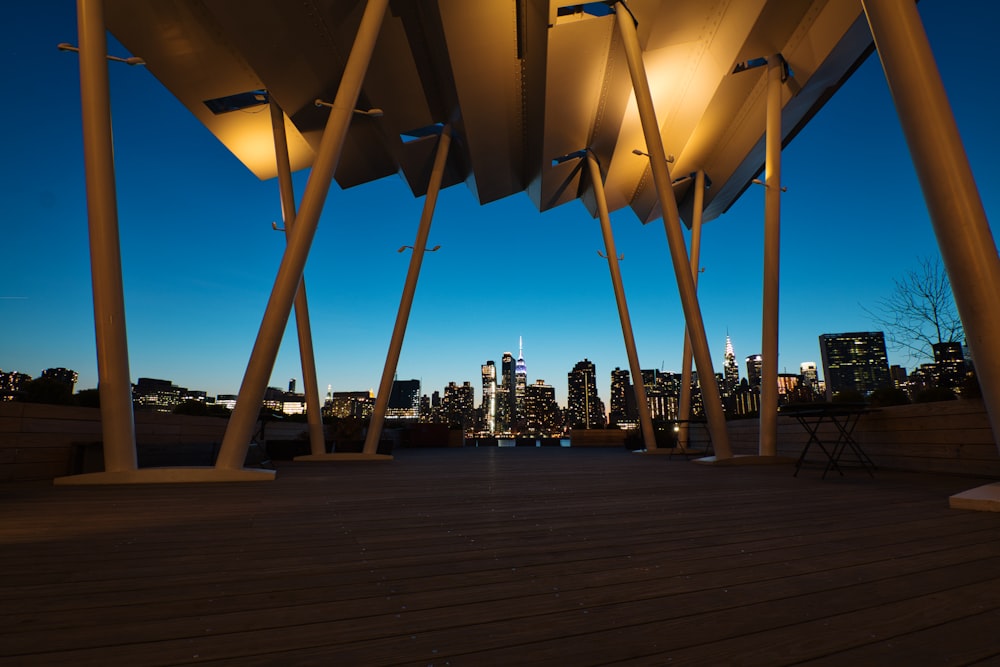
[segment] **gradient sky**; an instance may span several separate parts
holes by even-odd
[[[276,180],[259,182],[141,67],[110,65],[119,210],[131,376],[161,378],[212,394],[237,392],[284,247],[284,236],[270,228],[281,217]],[[529,382],[544,378],[565,403],[567,371],[585,356],[596,363],[601,397],[607,400],[610,371],[627,365],[624,345],[598,223],[576,201],[540,215],[525,193],[481,207],[463,184],[442,191],[428,244],[443,247],[425,258],[397,376],[422,379],[424,394],[468,379],[481,400],[480,365],[516,348],[522,335]],[[42,0],[6,8],[2,31],[0,69],[10,99],[3,109],[3,158],[0,162],[0,214],[3,220],[4,278],[0,288],[0,369],[38,375],[47,367],[68,367],[80,372],[78,389],[97,386],[84,186],[77,55],[56,50],[58,42],[77,43],[74,1]],[[878,59],[873,55],[784,151],[779,371],[797,372],[801,361],[820,361],[818,335],[878,328],[862,308],[891,293],[893,279],[918,266],[918,258],[940,255]],[[395,176],[349,190],[333,187],[305,270],[321,392],[377,388],[409,259],[396,248],[413,243],[423,200],[414,199],[401,179]],[[925,0],[919,4],[987,212],[996,230],[1000,177],[997,120],[1000,107],[993,43],[1000,20],[1000,2]],[[728,331],[744,376],[744,357],[760,351],[763,188],[751,188],[729,212],[704,226],[699,293],[715,370],[720,371]],[[662,222],[641,225],[628,209],[611,215],[641,366],[679,372],[684,327]],[[292,318],[270,382],[276,387],[302,376]],[[910,367],[917,361],[890,349],[890,362]],[[295,175],[299,199],[309,173]],[[129,55],[111,39],[111,54]]]

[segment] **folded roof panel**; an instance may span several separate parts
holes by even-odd
[[[569,152],[590,147],[601,161],[611,210],[630,207],[643,223],[661,215],[646,160],[632,151],[646,149],[614,18],[605,4],[542,0],[416,0],[393,2],[386,14],[358,105],[382,109],[382,117],[357,116],[352,123],[335,178],[342,187],[351,187],[398,172],[417,196],[425,191],[433,141],[407,139],[445,121],[454,124],[456,138],[445,185],[465,181],[482,204],[526,190],[541,211],[585,195],[578,163],[553,161]],[[763,168],[764,100],[763,68],[733,74],[735,63],[781,52],[795,74],[784,90],[783,135],[788,142],[872,49],[859,4],[822,0],[632,0],[627,7],[635,18],[666,152],[675,156],[675,177],[704,168],[714,183],[706,198],[706,220],[723,213]],[[253,172],[263,179],[275,173],[268,115],[241,110],[213,112],[204,102],[222,99],[221,107],[265,89],[290,116],[293,169],[309,166],[329,110],[312,105],[315,98],[333,100],[363,7],[363,0],[304,0],[294,3],[230,0],[106,0],[109,29],[128,49],[145,59],[151,72]],[[690,198],[688,183],[675,190],[683,211]]]

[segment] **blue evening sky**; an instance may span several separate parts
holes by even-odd
[[[285,238],[270,227],[281,216],[276,181],[259,182],[141,67],[110,64],[131,377],[157,377],[212,394],[237,392],[281,256]],[[628,367],[607,264],[595,251],[603,248],[599,225],[577,201],[540,215],[524,193],[481,207],[463,184],[441,193],[429,243],[443,246],[425,259],[397,377],[422,379],[425,394],[452,382],[472,381],[480,402],[480,364],[516,350],[522,335],[529,382],[544,378],[564,404],[567,372],[585,356],[596,363],[601,396],[607,400],[610,370]],[[77,56],[56,50],[58,42],[76,43],[75,2],[43,0],[7,8],[2,31],[0,69],[9,99],[3,110],[3,158],[0,162],[0,215],[3,221],[3,281],[0,285],[0,369],[38,376],[45,367],[68,367],[80,372],[79,389],[97,385],[81,141]],[[936,241],[877,57],[873,56],[784,151],[783,164],[780,353],[779,370],[797,372],[801,361],[820,361],[818,335],[875,328],[863,309],[891,291],[893,279],[916,267],[920,256],[938,257]],[[321,393],[377,387],[409,259],[396,248],[413,242],[422,205],[396,176],[349,190],[332,188],[306,270]],[[1000,103],[992,48],[1000,18],[1000,2],[925,0],[919,5],[987,211],[995,221],[1000,181],[996,119]],[[763,188],[751,188],[728,213],[704,226],[699,291],[715,369],[721,370],[727,331],[744,375],[743,357],[760,351]],[[641,225],[628,209],[611,215],[642,367],[680,371],[684,325],[661,221]],[[302,378],[292,318],[270,384],[284,387],[290,378]],[[890,362],[910,367],[917,361],[890,350]],[[309,173],[295,175],[299,198]],[[108,48],[116,55],[128,55],[113,39]]]

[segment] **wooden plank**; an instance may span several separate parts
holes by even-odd
[[[805,640],[827,621],[865,628],[879,611],[893,616],[879,627],[898,636],[918,635],[933,623],[952,624],[972,656],[987,655],[990,647],[965,627],[957,605],[945,604],[936,616],[900,613],[908,601],[996,596],[989,574],[1000,570],[1000,516],[947,509],[947,495],[968,487],[968,480],[880,471],[876,479],[855,475],[835,480],[791,476],[788,467],[712,468],[660,457],[639,457],[615,448],[401,449],[393,463],[372,465],[282,464],[275,482],[257,485],[192,485],[78,488],[23,483],[0,487],[0,566],[23,574],[0,581],[0,664],[169,664],[196,659],[224,664],[548,663],[587,664],[620,660],[662,664],[675,656],[714,665],[736,659],[743,642],[760,644],[750,659],[779,664],[785,654],[813,660],[863,648],[849,630],[818,642]]]

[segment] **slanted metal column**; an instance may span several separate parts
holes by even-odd
[[[114,161],[106,54],[107,50],[103,5],[103,0],[77,0],[81,92],[81,107],[95,327],[105,472],[133,471],[137,469],[133,407],[129,368],[116,197]]]
[[[443,177],[451,140],[451,125],[445,125],[440,136],[429,182],[416,239],[413,245],[408,271],[376,399],[376,403],[366,436],[363,452],[366,456],[376,454],[382,431],[389,397],[413,300],[438,195]]]
[[[767,58],[767,93],[765,149],[765,216],[764,239],[762,316],[762,359],[759,432],[759,455],[764,456],[775,456],[777,451],[778,369],[779,277],[780,242],[781,150],[781,99],[784,64],[781,55],[773,55]]]
[[[368,0],[321,141],[306,187],[296,222],[288,241],[241,386],[237,402],[224,437],[216,464],[217,468],[235,469],[242,468],[281,340],[301,279],[303,270],[335,169],[339,161],[349,125],[389,0]]]
[[[306,291],[305,277],[303,277],[294,298],[294,309],[307,409],[307,420],[311,454],[325,454],[325,441],[322,418],[322,408],[320,402],[310,321]],[[294,225],[296,213],[294,189],[292,181],[284,112],[272,99],[269,103],[274,141],[278,183],[286,240],[290,237]]]
[[[689,423],[691,410],[692,358],[691,338],[686,326],[684,340],[682,359],[682,383],[678,409],[678,447],[686,450],[689,442]],[[701,228],[703,215],[704,195],[704,181],[705,175],[703,170],[698,170],[695,176],[691,231],[690,264],[693,282],[696,290],[698,284],[700,256]]]
[[[633,18],[630,12],[623,9],[624,2],[616,5],[616,20],[623,42],[655,185],[662,210],[663,221],[684,314],[693,347],[693,354],[702,383],[702,395],[710,433],[717,460],[732,458],[721,398],[713,369],[699,304],[690,270],[676,202],[672,189],[670,175],[656,117]]]
[[[644,444],[647,450],[655,450],[657,446],[650,412],[638,358],[618,261],[611,225],[600,166],[592,152],[587,150],[586,157],[595,198],[617,305],[636,398]]]
[[[996,344],[1000,331],[1000,258],[925,31],[913,0],[863,0],[862,4],[867,17],[921,186],[973,359],[995,440],[1000,432],[1000,348]],[[1000,489],[995,496],[1000,499]]]

